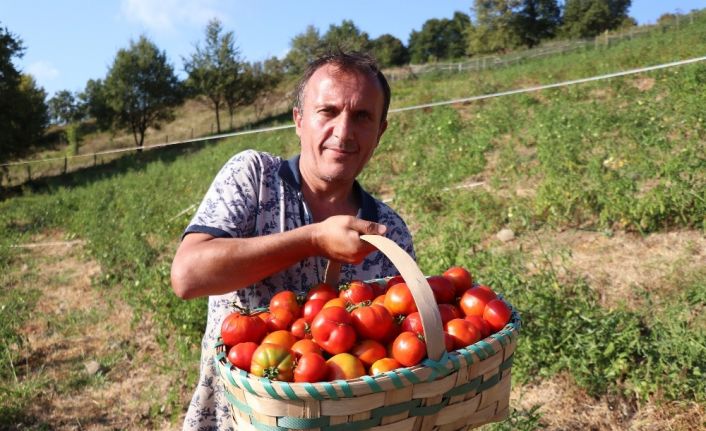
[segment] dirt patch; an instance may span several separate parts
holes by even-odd
[[[170,425],[158,417],[151,417],[150,406],[155,406],[155,400],[165,399],[169,390],[169,378],[163,376],[156,364],[161,362],[152,322],[148,315],[136,321],[132,308],[121,299],[118,291],[105,289],[95,285],[94,280],[101,275],[100,265],[85,255],[81,244],[75,241],[62,244],[63,236],[60,232],[52,232],[33,239],[33,243],[50,245],[27,248],[21,271],[34,271],[36,286],[18,286],[18,288],[40,288],[42,294],[30,319],[22,330],[27,340],[26,353],[16,366],[22,373],[21,378],[44,382],[44,389],[25,414],[33,423],[48,425],[51,429],[64,430],[84,429],[101,430],[132,428],[165,428]],[[91,362],[97,363],[98,371],[94,373],[87,371]]]
[[[581,389],[566,375],[559,375],[539,382],[513,389],[511,396],[511,404],[517,408],[527,410],[537,405],[541,406],[538,411],[541,415],[541,422],[549,430],[572,430],[576,429],[621,431],[626,430],[700,430],[706,420],[706,412],[703,405],[690,402],[666,402],[659,404],[651,402],[641,405],[635,405],[617,397],[607,397],[593,398]]]
[[[655,83],[655,79],[654,78],[644,77],[640,77],[642,78],[637,78],[633,81],[633,85],[639,90],[644,92],[649,90],[652,89]]]

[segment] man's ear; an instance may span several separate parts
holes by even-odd
[[[381,138],[381,137],[386,130],[388,125],[388,124],[387,120],[384,120],[381,124],[377,139],[378,142],[378,144]]]
[[[302,114],[298,108],[294,107],[292,112],[293,118],[294,123],[295,123],[296,130],[296,134],[301,137],[300,133],[302,118]]]

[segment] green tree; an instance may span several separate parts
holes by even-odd
[[[57,124],[67,124],[73,122],[80,121],[84,115],[83,106],[79,98],[74,95],[71,91],[63,90],[56,93],[48,102],[49,113],[52,121]]]
[[[471,55],[475,54],[492,53],[510,50],[522,45],[523,41],[517,30],[517,12],[522,0],[474,0],[473,10],[476,18],[475,25],[468,31],[468,46],[467,53]]]
[[[113,122],[114,112],[108,104],[106,88],[102,79],[95,80],[91,79],[87,83],[85,89],[78,96],[84,115],[95,119],[97,127],[101,130],[106,130],[110,128]]]
[[[371,41],[373,55],[374,55],[381,67],[400,66],[409,63],[409,51],[404,45],[401,40],[390,34],[384,34]]]
[[[165,52],[160,52],[156,45],[142,35],[137,42],[130,41],[130,48],[119,50],[105,80],[105,92],[107,104],[113,112],[115,126],[128,129],[132,132],[136,146],[143,147],[145,133],[148,127],[159,128],[162,122],[173,119],[173,108],[181,102],[179,83],[172,67],[168,62]]]
[[[310,24],[304,32],[296,35],[290,42],[290,50],[284,60],[284,66],[286,73],[297,75],[302,73],[310,62],[316,59],[319,55],[323,53],[325,49],[324,44],[320,36],[317,28]]]
[[[368,52],[371,48],[371,43],[368,34],[359,30],[357,26],[350,20],[343,20],[340,25],[336,25],[332,24],[322,38],[323,47],[327,50],[338,50],[349,51]]]
[[[196,46],[196,50],[189,59],[184,59],[185,69],[189,76],[188,83],[197,93],[206,96],[215,112],[217,132],[221,133],[220,110],[226,102],[227,95],[237,86],[242,67],[239,49],[235,45],[235,38],[233,32],[223,33],[223,28],[219,20],[213,18],[206,27],[206,38],[204,47]]]
[[[254,75],[256,79],[258,91],[252,102],[253,109],[257,120],[261,119],[266,107],[274,107],[285,95],[280,91],[279,86],[284,77],[284,69],[283,62],[274,56],[262,62],[257,62],[252,65],[252,70],[256,72]]]
[[[471,22],[468,15],[460,12],[455,12],[453,19],[430,19],[426,21],[420,31],[413,31],[410,36],[409,43],[409,50],[412,63],[420,63],[442,59],[447,59],[458,58],[464,56],[466,51],[466,34],[471,27]]]
[[[530,47],[537,45],[543,40],[554,38],[561,23],[561,9],[556,0],[522,0],[515,17],[516,29],[523,45]]]
[[[564,8],[563,24],[560,32],[565,36],[577,38],[593,37],[607,30],[612,30],[620,27],[628,17],[627,13],[631,4],[631,0],[566,0]]]

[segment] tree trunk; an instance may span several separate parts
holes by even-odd
[[[219,134],[221,133],[220,118],[219,116],[220,112],[220,105],[219,103],[215,103],[216,118],[217,132]]]

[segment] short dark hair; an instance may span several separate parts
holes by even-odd
[[[309,80],[314,73],[323,66],[331,64],[337,67],[340,71],[349,72],[357,72],[363,74],[370,74],[376,77],[382,88],[384,98],[381,122],[386,120],[391,98],[391,90],[386,78],[380,69],[375,58],[368,54],[354,51],[350,52],[337,51],[327,53],[308,64],[308,65],[297,85],[295,93],[294,106],[301,112],[303,106],[304,90]]]

